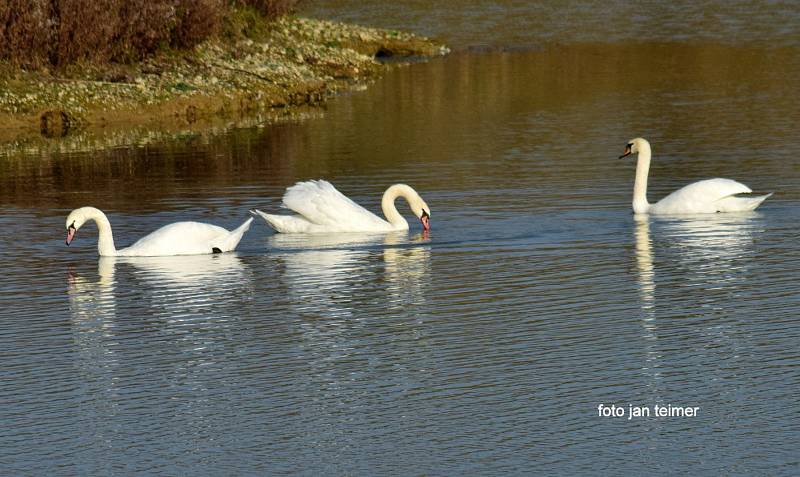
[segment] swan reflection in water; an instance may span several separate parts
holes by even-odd
[[[657,229],[656,237],[662,261],[665,265],[659,272],[665,276],[674,275],[673,279],[686,285],[695,285],[706,292],[736,285],[744,280],[744,273],[754,251],[752,246],[754,235],[764,231],[759,212],[745,212],[747,213],[713,214],[652,219],[646,215],[634,215],[639,290],[643,309],[652,309],[655,302],[655,278],[659,271],[653,264],[653,244],[650,237],[651,222]]]
[[[239,257],[234,253],[222,253],[224,254],[177,256],[151,257],[116,257],[117,262],[129,264],[137,269],[136,275],[156,286],[175,289],[186,288],[195,288],[213,286],[227,287],[243,278],[246,270]]]
[[[669,254],[665,253],[664,258],[669,261],[673,281],[681,284],[681,298],[676,297],[693,314],[708,322],[709,326],[703,329],[710,339],[720,341],[721,345],[731,345],[730,340],[737,336],[731,318],[735,313],[735,304],[754,292],[758,294],[760,290],[754,289],[752,285],[753,265],[764,261],[755,257],[754,239],[764,232],[765,228],[762,212],[755,211],[735,214],[718,214],[700,217],[671,219],[660,223],[661,237],[668,244]]]
[[[393,246],[404,243],[395,240],[395,236],[387,236],[383,253],[385,268],[385,276],[387,283],[387,291],[391,294],[390,307],[407,310],[411,306],[425,308],[430,277],[430,246],[426,245],[429,240],[429,234],[424,232],[409,238],[404,238],[406,243],[415,244],[411,246]]]
[[[167,257],[101,257],[98,261],[98,281],[74,275],[69,278],[69,296],[75,342],[87,368],[107,369],[115,350],[126,349],[115,335],[121,330],[158,330],[158,338],[146,340],[138,345],[142,347],[137,353],[153,346],[153,355],[157,356],[165,339],[188,353],[196,353],[218,340],[223,342],[231,320],[241,311],[242,295],[250,292],[251,284],[247,269],[236,254],[229,254]],[[206,359],[199,355],[195,361]]]
[[[151,315],[166,320],[167,324],[213,323],[218,325],[227,321],[238,314],[237,310],[253,293],[252,279],[248,270],[237,255],[232,253],[225,254],[163,257],[134,257],[116,258],[118,264],[124,264],[130,267],[134,278],[143,283],[143,292],[147,297],[146,301],[152,303]]]
[[[98,260],[97,281],[70,271],[68,278],[68,294],[72,327],[74,334],[74,342],[80,358],[79,362],[84,373],[91,374],[93,369],[98,370],[113,364],[115,358],[113,349],[108,347],[108,343],[114,339],[117,308],[115,293],[115,271],[113,259],[102,259]]]
[[[661,353],[657,344],[659,332],[658,315],[658,301],[656,297],[657,282],[662,281],[672,284],[664,290],[675,289],[675,283],[679,284],[680,296],[664,296],[672,304],[670,309],[682,306],[676,299],[695,310],[702,310],[725,317],[723,305],[738,295],[740,286],[746,284],[747,264],[752,263],[753,243],[754,236],[764,230],[759,211],[733,214],[708,214],[693,216],[654,218],[638,214],[634,216],[635,226],[634,231],[638,289],[640,301],[643,336],[647,345],[647,372],[652,374],[654,382],[658,382]],[[710,338],[728,346],[734,337],[727,332],[731,325],[726,320],[714,320],[703,331]],[[651,239],[651,223],[655,231],[654,235],[655,241]],[[658,262],[655,258],[654,249],[658,255]]]
[[[677,260],[690,271],[694,279],[703,280],[710,286],[719,286],[736,279],[743,263],[751,263],[740,259],[752,257],[754,236],[762,232],[764,228],[761,212],[744,212],[732,214],[707,214],[700,216],[683,217],[666,219],[659,223],[664,239],[670,242],[670,248],[676,255]]]
[[[634,231],[637,274],[637,281],[641,311],[640,318],[640,323],[642,327],[643,349],[646,357],[641,371],[649,377],[649,389],[654,400],[660,399],[661,363],[661,352],[658,342],[658,324],[656,318],[656,306],[655,293],[656,289],[653,250],[650,232],[650,217],[645,214],[634,214],[635,227]]]
[[[410,236],[405,232],[378,235],[362,235],[348,234],[303,236],[276,234],[268,239],[279,266],[283,265],[282,286],[287,290],[288,306],[294,313],[288,322],[298,330],[297,350],[311,369],[297,384],[309,394],[319,393],[322,388],[327,398],[323,400],[312,400],[307,403],[309,412],[327,415],[337,412],[330,404],[349,401],[352,397],[348,390],[357,372],[365,370],[352,366],[355,359],[376,353],[385,353],[386,349],[373,349],[374,344],[391,341],[392,360],[399,369],[411,370],[416,367],[405,362],[406,357],[416,359],[431,346],[424,338],[425,327],[419,325],[420,316],[415,307],[424,304],[429,286],[430,253],[427,236]],[[405,376],[402,380],[413,381],[414,376]]]
[[[87,277],[79,275],[75,272],[70,272],[68,276],[68,294],[73,321],[82,323],[92,321],[100,321],[104,318],[113,318],[116,309],[114,297],[115,281],[115,271],[113,258],[101,258],[98,262],[98,280],[94,281]]]
[[[655,317],[654,313],[655,297],[655,287],[653,263],[652,244],[650,236],[650,229],[649,216],[645,214],[635,214],[634,219],[635,223],[636,257],[638,276],[639,293],[642,310],[646,321],[652,321]]]
[[[356,312],[368,310],[373,306],[377,310],[395,306],[411,297],[424,299],[424,290],[428,277],[430,251],[428,246],[416,245],[427,240],[427,233],[409,237],[406,231],[384,234],[274,234],[267,239],[271,249],[277,249],[277,256],[285,267],[284,277],[295,309],[304,314],[319,315],[329,317],[352,317]]]
[[[80,370],[82,387],[87,391],[78,411],[81,421],[90,424],[95,430],[87,443],[90,465],[100,468],[113,457],[115,449],[124,444],[126,434],[119,431],[120,419],[116,407],[137,399],[146,399],[151,391],[130,393],[124,389],[150,390],[173,404],[179,417],[172,425],[190,429],[208,426],[216,411],[210,405],[215,389],[209,382],[217,382],[220,371],[229,362],[224,355],[236,333],[241,333],[238,317],[243,309],[241,295],[250,288],[249,271],[235,254],[197,256],[137,258],[103,257],[98,261],[98,280],[73,274],[68,281],[75,365]],[[167,389],[161,384],[165,382],[171,383]]]
[[[85,277],[74,275],[69,280],[69,296],[74,319],[84,320],[88,317],[103,318],[111,317],[120,304],[117,289],[125,296],[125,307],[134,305],[139,316],[180,316],[190,313],[202,313],[204,309],[214,306],[235,305],[236,298],[251,290],[251,282],[248,278],[248,271],[237,255],[230,253],[214,255],[178,256],[162,257],[101,257],[98,261],[98,281],[94,282]],[[129,299],[133,295],[138,295],[133,302]]]

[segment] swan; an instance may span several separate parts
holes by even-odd
[[[287,189],[283,197],[283,206],[297,213],[297,215],[278,215],[268,214],[256,209],[250,212],[260,216],[276,231],[282,233],[324,233],[347,232],[390,232],[410,229],[408,223],[400,214],[394,204],[396,197],[405,198],[414,214],[419,218],[425,231],[430,229],[430,209],[415,190],[404,184],[395,184],[388,188],[383,195],[381,204],[385,220],[370,212],[341,193],[330,183],[324,180],[313,180],[297,183]]]
[[[99,234],[98,245],[99,256],[164,256],[220,253],[234,250],[254,219],[251,217],[235,230],[230,231],[218,226],[197,222],[178,222],[166,225],[140,239],[129,247],[119,250],[115,248],[111,227],[107,217],[101,210],[93,207],[82,207],[72,211],[66,219],[67,236],[65,241],[68,247],[73,240],[76,232],[86,222],[92,220],[97,224]]]
[[[738,197],[737,194],[752,193],[751,189],[745,185],[733,180],[718,178],[699,181],[688,185],[670,194],[655,204],[649,204],[646,196],[648,175],[651,157],[651,148],[649,142],[642,138],[631,139],[626,145],[624,153],[619,159],[638,152],[638,157],[632,204],[634,213],[641,214],[671,215],[750,211],[755,209],[773,193],[754,197]]]

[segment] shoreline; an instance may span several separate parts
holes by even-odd
[[[216,129],[220,127],[251,126],[287,118],[298,118],[315,109],[337,93],[371,81],[394,64],[446,55],[450,50],[435,41],[408,33],[299,17],[286,17],[269,24],[264,32],[254,37],[209,40],[188,51],[165,51],[134,65],[73,65],[56,76],[47,71],[29,72],[2,66],[0,70],[0,154],[38,150],[62,149],[73,141],[85,150],[114,146],[117,140],[105,145],[104,138],[114,137],[126,131],[140,131],[146,136]],[[401,60],[387,63],[384,58]]]

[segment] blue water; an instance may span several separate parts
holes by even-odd
[[[800,380],[798,307],[800,143],[797,138],[799,57],[780,8],[758,6],[761,17],[732,12],[752,38],[768,31],[780,48],[757,42],[709,42],[706,34],[633,42],[570,42],[517,51],[463,51],[440,60],[396,68],[363,92],[342,95],[329,103],[323,115],[302,121],[88,153],[54,153],[0,159],[0,357],[0,475],[675,475],[797,475],[800,432],[796,394]],[[107,212],[120,247],[173,220],[200,220],[235,228],[253,207],[277,212],[286,185],[321,176],[376,213],[385,187],[398,181],[413,185],[432,208],[432,233],[426,237],[413,219],[410,232],[383,236],[338,235],[305,238],[275,235],[257,220],[235,253],[212,256],[98,260],[94,225],[82,227],[71,247],[64,246],[64,219],[72,208],[91,204]],[[639,136],[650,138],[654,154],[649,193],[652,202],[692,180],[726,176],[775,195],[753,213],[676,218],[634,218],[630,209],[634,163],[617,159],[628,139]],[[698,407],[696,417],[598,417],[600,405]],[[511,14],[510,35],[530,36],[513,10],[485,1],[487,21],[502,23]],[[411,5],[379,20],[406,25],[427,6]],[[470,36],[467,26],[443,20],[437,28],[454,39]],[[601,19],[610,13],[589,2]],[[493,43],[517,44],[501,34]]]

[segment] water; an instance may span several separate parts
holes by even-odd
[[[389,2],[350,0],[309,0],[305,12],[312,16],[407,30],[443,39],[457,48],[484,46],[504,48],[537,45],[548,43],[598,42],[605,43],[648,41],[692,42],[709,41],[730,44],[755,44],[765,47],[800,46],[800,14],[794,2],[777,0],[752,2],[744,0],[723,0],[662,2],[655,0],[630,1],[565,0],[557,2],[531,2],[524,0],[461,0],[457,2],[432,2],[424,0],[396,0]]]
[[[540,36],[519,18],[540,11],[526,2],[474,2],[472,14],[508,30],[471,29],[442,9],[411,1],[381,12],[340,1],[343,17],[390,26],[420,27],[464,46],[487,44],[501,48],[461,49],[445,59],[398,68],[366,90],[332,100],[324,115],[300,122],[90,153],[0,158],[0,251],[5,269],[0,279],[0,347],[3,359],[0,385],[0,475],[264,475],[655,474],[796,475],[798,468],[797,387],[800,381],[797,274],[800,170],[797,166],[800,74],[796,27],[779,4],[708,6],[708,15],[687,11],[688,26],[708,21],[716,8],[738,28],[696,31],[655,13],[651,37],[611,36],[610,10],[594,3],[567,3],[548,18],[570,17],[573,9],[589,9],[572,28],[565,18]],[[299,238],[274,235],[257,221],[235,253],[217,256],[97,260],[95,226],[81,228],[71,248],[64,247],[64,219],[71,208],[91,204],[108,212],[119,246],[171,221],[193,219],[234,227],[246,218],[248,209],[277,210],[283,189],[297,180],[323,177],[376,213],[384,187],[403,180],[416,188],[432,208],[432,233],[426,238],[416,223],[404,234]],[[777,192],[755,213],[702,217],[634,219],[630,211],[634,162],[617,159],[628,139],[647,137],[655,150],[649,191],[651,202],[693,180],[715,176],[735,178],[760,191]],[[598,418],[598,404],[699,406],[698,417]]]

